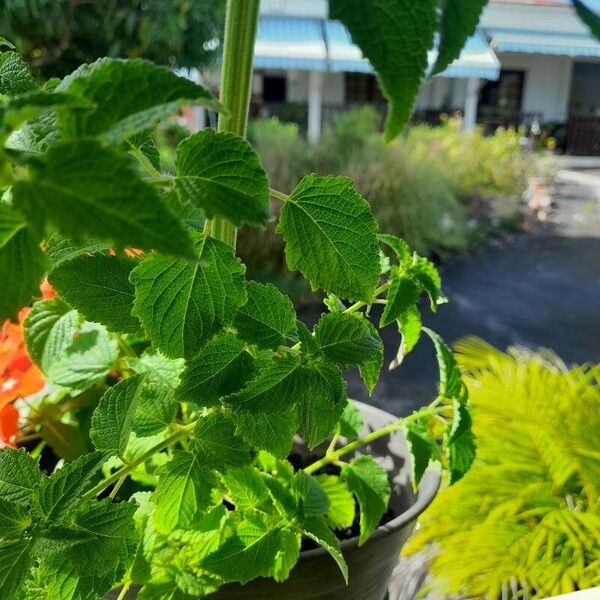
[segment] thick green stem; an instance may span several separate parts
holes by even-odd
[[[220,92],[220,100],[226,112],[219,115],[218,131],[229,132],[245,138],[246,132],[251,91],[253,54],[258,20],[260,0],[228,0],[226,16]],[[205,232],[235,247],[236,237],[236,229],[232,223],[220,218],[215,218],[206,222]]]

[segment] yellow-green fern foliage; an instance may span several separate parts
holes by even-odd
[[[441,592],[472,598],[539,598],[600,585],[600,370],[600,366],[568,369],[555,355],[546,351],[535,353],[517,349],[502,353],[480,340],[471,338],[456,344],[457,357],[464,372],[474,412],[474,429],[477,439],[477,460],[465,477],[455,485],[443,490],[421,520],[420,527],[406,549],[406,554],[432,547],[435,553],[431,563],[432,583]]]

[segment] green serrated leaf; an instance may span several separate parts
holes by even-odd
[[[429,328],[423,328],[423,330],[431,339],[435,347],[440,373],[439,395],[444,398],[455,400],[466,401],[468,394],[466,387],[461,378],[461,373],[458,365],[450,348],[444,342],[440,336]]]
[[[282,582],[288,578],[291,570],[295,565],[299,557],[301,542],[301,536],[297,531],[285,528],[280,530],[279,537],[280,547],[275,557],[274,565],[272,575],[276,582]]]
[[[50,534],[67,544],[66,555],[78,573],[99,576],[113,574],[125,549],[126,542],[134,538],[135,531],[133,516],[137,506],[131,502],[114,503],[109,499],[93,502],[77,512],[72,524]]]
[[[15,598],[24,581],[28,574],[33,562],[33,540],[30,538],[0,542],[0,598],[9,600]]]
[[[370,301],[378,283],[380,272],[380,263],[377,238],[377,224],[372,215],[368,204],[355,190],[351,179],[343,177],[308,175],[301,180],[282,207],[277,231],[282,234],[286,242],[286,260],[290,270],[300,270],[309,280],[313,286],[347,299]]]
[[[409,425],[406,429],[406,439],[409,451],[411,455],[412,477],[413,485],[417,487],[431,460],[437,458],[438,452],[435,442],[429,437],[428,432],[424,429],[415,425],[413,426]]]
[[[458,481],[467,473],[475,458],[476,454],[475,436],[472,431],[472,418],[468,407],[465,403],[455,400],[453,404],[454,413],[453,420],[446,438],[445,443],[447,451],[450,473],[450,484],[452,485]]]
[[[587,26],[592,34],[600,41],[600,16],[586,5],[582,0],[573,0],[573,4],[578,16]]]
[[[300,469],[296,474],[294,479],[293,488],[296,493],[299,497],[299,505],[301,517],[303,519],[323,516],[330,508],[330,504],[328,496],[322,488],[318,479]]]
[[[209,407],[217,404],[222,397],[236,392],[242,388],[254,373],[256,369],[255,361],[247,351],[244,342],[230,334],[221,334],[210,340],[197,357],[191,360],[182,375],[181,383],[176,392],[178,400],[190,402],[196,405]]]
[[[327,497],[329,502],[329,507],[326,515],[326,519],[330,526],[336,529],[344,529],[351,526],[355,517],[355,500],[347,485],[339,476],[333,475],[317,475],[316,478]]]
[[[416,306],[411,306],[401,313],[398,319],[398,328],[402,338],[397,354],[395,358],[390,365],[390,371],[398,367],[402,363],[405,356],[413,350],[420,338],[422,329],[422,322],[420,312]]]
[[[228,496],[239,511],[254,510],[269,503],[269,490],[266,481],[254,467],[248,466],[228,469],[223,476],[223,481],[228,491]]]
[[[176,187],[181,197],[191,201],[204,210],[208,218],[219,216],[239,226],[243,224],[264,225],[270,217],[270,200],[268,179],[260,164],[258,157],[246,140],[230,133],[207,129],[192,135],[181,142],[177,148],[176,171]]]
[[[160,374],[147,373],[142,387],[134,418],[133,431],[138,437],[149,437],[162,433],[171,425],[177,414],[178,406],[174,399],[173,386],[160,378]]]
[[[383,350],[383,344],[377,332],[370,328],[368,322],[362,314],[355,314],[336,312],[323,315],[315,329],[315,338],[318,346],[327,359],[334,362],[342,367],[356,366],[371,362],[379,356]]]
[[[24,507],[19,504],[0,498],[0,539],[8,541],[20,538],[25,530],[32,524],[32,519]]]
[[[248,302],[240,308],[234,320],[234,324],[238,331],[239,337],[264,349],[275,349],[284,344],[286,337],[295,331],[296,317],[293,305],[290,299],[284,295],[272,284],[262,284],[251,281],[247,283]]]
[[[47,478],[43,478],[36,491],[35,500],[38,507],[46,522],[51,523],[57,522],[67,514],[69,510],[81,501],[81,495],[91,486],[94,477],[102,465],[106,457],[102,452],[95,452],[83,456],[59,469]]]
[[[206,509],[212,502],[212,491],[217,482],[213,472],[203,466],[197,456],[188,452],[176,451],[171,461],[164,466],[159,477],[157,487],[151,498],[156,506],[153,516],[153,523],[158,532],[167,534],[176,529],[185,529],[191,526],[200,513]]]
[[[325,520],[321,518],[314,518],[304,521],[302,527],[303,534],[310,538],[325,549],[334,559],[338,565],[346,583],[348,582],[348,568],[344,558],[337,538],[334,533],[330,530]]]
[[[337,435],[350,439],[355,439],[361,434],[364,424],[362,414],[360,410],[352,400],[348,399],[345,405],[342,413],[335,430]]]
[[[191,358],[198,353],[204,344],[224,327],[232,322],[236,312],[247,301],[244,279],[245,268],[233,254],[232,248],[223,242],[209,237],[204,237],[200,240],[196,263],[157,256],[148,258],[132,271],[131,279],[136,291],[134,313],[140,320],[155,346],[171,358]]]
[[[296,320],[296,330],[297,338],[301,345],[301,349],[303,353],[309,355],[315,355],[318,351],[318,346],[315,339],[314,335],[310,332],[306,325],[302,321]]]
[[[297,371],[296,398],[298,417],[298,432],[309,448],[313,448],[325,440],[332,432],[342,413],[346,396],[346,385],[337,366],[326,361],[316,361],[311,365],[302,367]]]
[[[111,337],[103,326],[93,323],[84,322],[77,330],[68,346],[51,364],[46,373],[48,381],[65,388],[76,391],[85,391],[105,379],[118,357],[118,351],[117,342]]]
[[[394,235],[388,234],[378,234],[378,240],[393,250],[401,265],[408,265],[412,260],[413,253],[408,244],[402,239]]]
[[[190,451],[195,454],[198,461],[202,464],[214,468],[221,469],[226,466],[240,466],[246,464],[250,461],[250,450],[242,437],[236,434],[234,421],[228,416],[222,413],[215,411],[199,418],[193,432],[190,444]]]
[[[55,90],[88,99],[96,104],[94,110],[82,115],[67,113],[59,115],[60,128],[65,138],[88,137],[102,135],[103,139],[112,143],[149,129],[168,116],[177,112],[185,102],[197,104],[215,110],[220,110],[220,105],[203,87],[186,78],[178,76],[169,68],[157,66],[140,58],[127,60],[108,58],[102,58],[91,64],[82,66],[62,81]]]
[[[27,64],[18,52],[10,50],[0,54],[0,94],[11,96],[15,96],[35,90],[39,88]]]
[[[355,495],[360,507],[360,525],[359,546],[365,543],[373,532],[378,526],[382,516],[387,511],[389,499],[391,494],[391,488],[387,471],[380,466],[371,456],[366,455],[355,458],[349,463],[342,467],[342,477],[351,492]]]
[[[229,538],[213,553],[207,556],[200,564],[201,568],[220,577],[226,582],[238,582],[244,584],[258,576],[268,577],[275,566],[275,559],[281,547],[280,533],[279,529],[270,529],[266,523],[258,517],[244,519],[237,527],[235,535]]]
[[[21,215],[7,204],[0,201],[0,281],[4,282],[0,287],[0,323],[8,318],[15,320],[20,309],[31,302],[32,297],[39,295],[39,286],[47,265],[39,244],[40,240]]]
[[[292,357],[286,357],[272,362],[259,371],[258,375],[248,383],[244,389],[225,398],[226,403],[232,408],[238,432],[255,448],[266,450],[278,457],[284,458],[291,448],[293,436],[297,428],[297,418],[293,406],[298,397],[298,387],[299,379],[297,375],[301,363]]]
[[[63,354],[73,341],[79,326],[79,319],[76,311],[72,310],[63,302],[59,299],[37,301],[27,316],[25,322],[24,336],[27,350],[33,361],[46,373],[50,368]]]
[[[415,4],[414,0],[330,0],[330,16],[343,22],[349,30],[353,41],[359,46],[364,56],[368,58],[378,75],[382,90],[390,102],[389,110],[385,125],[385,138],[390,140],[397,136],[403,129],[409,118],[416,95],[428,65],[428,51],[432,48],[437,24],[437,0],[422,0]]]
[[[398,271],[393,271],[390,280],[390,285],[387,296],[387,302],[383,311],[380,322],[380,327],[384,327],[395,321],[404,313],[416,304],[419,298],[420,292],[419,286],[413,278]]]
[[[126,156],[91,139],[53,144],[40,159],[30,166],[30,179],[17,181],[13,187],[14,204],[27,216],[29,221],[41,226],[46,220],[56,227],[59,232],[75,240],[80,240],[87,236],[110,241],[120,247],[133,247],[145,250],[155,250],[178,256],[190,257],[194,256],[190,238],[176,219],[162,204],[154,188],[141,178]]]
[[[111,249],[111,244],[107,242],[92,240],[85,240],[81,243],[76,243],[66,237],[53,232],[46,242],[46,254],[53,270],[81,256],[100,253]]]
[[[431,73],[433,75],[440,73],[446,69],[459,55],[466,41],[475,31],[482,11],[489,0],[446,0],[443,9],[440,26],[440,38],[437,58]]]
[[[136,373],[149,375],[151,379],[174,390],[180,383],[182,374],[185,367],[185,361],[182,359],[174,359],[168,358],[158,351],[152,349],[148,349],[139,357],[127,357],[127,366]]]
[[[90,437],[96,449],[112,454],[123,456],[130,436],[134,427],[136,412],[146,385],[144,375],[136,375],[118,383],[107,390],[101,398],[92,416],[90,433]]]
[[[414,260],[409,272],[427,293],[430,299],[431,309],[434,313],[438,305],[447,301],[441,290],[441,279],[438,271],[434,264],[426,258],[419,257]]]
[[[197,600],[197,596],[188,594],[179,589],[177,582],[173,581],[166,581],[168,582],[154,583],[150,583],[144,586],[140,591],[138,596],[138,600]]]
[[[42,481],[42,475],[40,471],[36,460],[24,450],[18,450],[10,448],[5,448],[0,451],[0,500],[16,504],[20,506],[28,506],[32,497],[34,491]]]
[[[126,257],[98,254],[79,256],[54,268],[49,278],[50,282],[62,299],[75,308],[89,320],[100,323],[112,331],[122,333],[136,333],[140,331],[140,322],[131,314],[134,298],[134,289],[129,280],[130,272],[139,262]]]
[[[359,367],[359,372],[370,395],[377,384],[384,359],[383,344],[382,344],[379,352],[371,360],[363,362]],[[379,337],[379,334],[375,326],[369,321],[367,321],[372,337]]]

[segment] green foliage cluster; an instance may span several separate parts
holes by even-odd
[[[442,491],[422,519],[417,535],[409,542],[408,551],[413,552],[433,544],[436,551],[431,566],[435,587],[447,594],[492,599],[510,597],[544,598],[600,585],[600,455],[598,451],[598,432],[600,428],[600,366],[566,368],[557,357],[547,352],[533,353],[515,349],[504,354],[478,339],[467,339],[457,345],[458,359],[465,376],[473,408],[473,430],[477,437],[477,460],[467,475],[456,485]]]
[[[358,367],[368,389],[374,389],[384,359],[378,328],[364,314],[375,301],[386,304],[379,328],[394,324],[404,336],[396,362],[414,347],[422,333],[418,299],[427,294],[433,311],[444,300],[436,267],[395,236],[381,234],[368,205],[347,177],[308,175],[288,195],[270,189],[268,178],[249,142],[231,132],[206,130],[187,137],[177,145],[173,173],[161,172],[152,127],[187,102],[223,109],[203,88],[145,60],[102,59],[80,68],[53,87],[39,88],[19,54],[10,50],[2,54],[2,171],[5,190],[0,209],[0,277],[12,285],[1,288],[1,318],[12,317],[33,298],[44,273],[60,297],[34,303],[24,326],[29,354],[43,371],[51,390],[31,411],[29,425],[67,464],[46,477],[32,456],[12,449],[0,452],[0,497],[4,516],[0,523],[0,597],[51,598],[97,597],[118,584],[143,586],[139,598],[199,597],[229,582],[245,583],[261,575],[285,579],[298,558],[303,535],[324,547],[348,576],[335,531],[359,521],[361,545],[370,537],[386,510],[391,490],[387,472],[369,455],[338,462],[356,446],[337,447],[337,441],[358,436],[361,419],[346,394],[343,370]],[[473,458],[473,438],[464,434],[466,399],[451,353],[435,333],[427,331],[437,349],[441,373],[440,396],[427,408],[374,434],[378,437],[404,427],[413,452],[416,484],[431,460],[443,461],[454,480],[460,478]],[[287,264],[328,295],[327,310],[311,332],[297,318],[291,301],[275,287],[245,280],[245,268],[230,245],[210,233],[217,218],[239,225],[263,226],[270,220],[270,196],[282,202],[276,231],[284,239]],[[297,435],[310,450],[333,437],[327,454],[296,473],[286,459]],[[318,475],[323,465],[340,464],[337,474]]]
[[[49,386],[26,415],[29,428],[53,449],[56,458],[40,469],[39,451],[3,450],[0,456],[0,597],[13,600],[99,598],[112,589],[140,586],[139,600],[205,597],[225,583],[246,583],[257,577],[287,578],[298,558],[303,536],[324,548],[349,578],[336,531],[358,522],[358,545],[366,542],[386,511],[391,491],[388,473],[371,456],[351,454],[370,441],[402,428],[412,454],[413,480],[416,486],[431,460],[442,462],[452,483],[464,476],[476,453],[465,390],[453,355],[436,333],[421,327],[419,299],[428,296],[432,310],[445,301],[437,268],[395,235],[381,234],[369,206],[348,177],[307,174],[288,195],[272,188],[256,153],[245,139],[252,52],[259,2],[228,2],[220,102],[200,86],[146,60],[106,58],[81,66],[61,80],[39,86],[24,59],[2,38],[0,60],[0,282],[0,320],[13,317],[36,296],[41,279],[47,275],[59,298],[34,302],[25,322],[26,348],[44,373]],[[332,3],[332,11],[344,20],[377,69],[392,103],[386,136],[393,137],[401,128],[424,69],[437,24],[434,2],[412,12],[399,0],[378,1],[368,10],[367,3]],[[433,341],[440,368],[440,392],[428,407],[361,437],[360,412],[347,397],[343,371],[356,367],[370,392],[375,387],[384,359],[379,327],[397,326],[403,338],[394,363],[396,367],[424,333]],[[312,331],[297,318],[291,301],[273,286],[245,280],[245,266],[235,255],[236,226],[264,227],[271,218],[271,198],[281,203],[276,231],[284,240],[286,263],[327,295],[326,310]],[[163,120],[191,103],[220,112],[219,131],[205,130],[179,141],[171,173],[163,170],[153,131]],[[449,30],[442,19],[441,37],[449,49],[442,60],[452,60],[470,31]],[[296,442],[316,451],[318,459],[295,470],[287,459]],[[374,303],[386,305],[377,328],[367,317]],[[363,26],[381,32],[381,48],[364,36]],[[396,51],[411,55],[411,66]]]
[[[192,2],[185,0],[116,0],[109,2],[74,2],[70,0],[5,0],[0,8],[0,35],[9,39],[18,46],[29,64],[43,77],[63,77],[85,62],[91,62],[99,57],[106,56],[126,58],[144,57],[157,63],[180,67],[197,68],[210,63],[216,56],[222,34],[225,2],[221,0],[204,0]]]

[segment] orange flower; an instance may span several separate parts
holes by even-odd
[[[19,414],[15,407],[11,404],[8,404],[0,410],[0,448],[7,447],[7,446],[16,447],[16,442],[15,444],[16,437],[19,431],[18,422]]]

